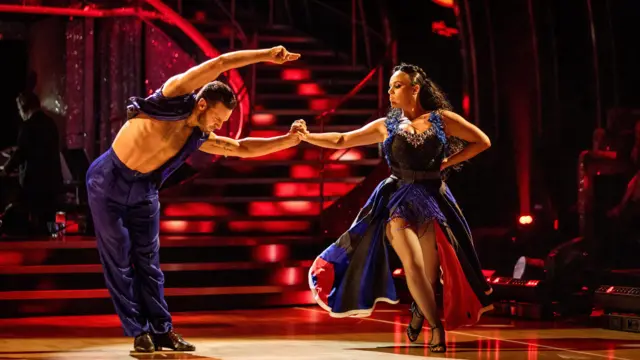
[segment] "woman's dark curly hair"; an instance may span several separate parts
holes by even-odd
[[[444,110],[451,110],[453,109],[442,90],[429,78],[427,76],[423,69],[415,65],[403,63],[393,68],[393,73],[400,71],[406,73],[410,77],[412,85],[420,85],[420,90],[418,96],[418,100],[423,109],[428,110],[426,111],[433,110],[437,111]]]

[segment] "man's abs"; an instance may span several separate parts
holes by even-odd
[[[144,118],[135,118],[128,121],[119,131],[112,145],[113,150],[117,156],[129,169],[144,173],[151,172],[159,168],[176,154],[177,154],[184,145],[190,133],[189,128],[185,126],[185,121],[167,122]]]

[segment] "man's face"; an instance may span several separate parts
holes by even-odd
[[[198,125],[203,132],[208,133],[220,129],[226,121],[228,121],[233,111],[222,104],[223,103],[218,102],[211,106],[207,106],[206,100],[200,99],[198,103],[198,107],[200,111],[197,118]]]

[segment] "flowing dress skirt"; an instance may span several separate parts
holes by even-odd
[[[317,303],[334,317],[365,317],[370,315],[378,301],[396,304],[398,299],[389,264],[389,253],[392,249],[386,240],[386,225],[392,218],[401,217],[411,226],[418,227],[428,221],[436,222],[436,242],[442,274],[445,329],[449,330],[476,323],[483,312],[493,308],[489,295],[492,290],[484,278],[472,241],[470,229],[447,185],[439,179],[420,182],[407,182],[391,176],[380,183],[369,198],[350,228],[316,258],[310,269],[308,279],[311,290]]]

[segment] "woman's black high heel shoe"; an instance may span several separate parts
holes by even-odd
[[[436,326],[431,327],[431,339],[428,345],[430,352],[437,353],[442,353],[446,352],[446,336],[442,323],[439,322]],[[439,343],[434,344],[433,341],[434,333],[437,329],[442,331],[442,336]]]
[[[422,330],[424,321],[424,317],[414,301],[411,305],[412,318],[408,326],[406,331],[408,339],[412,342],[415,342],[418,338]],[[415,328],[410,325],[413,323],[414,317],[419,319],[419,327]]]

